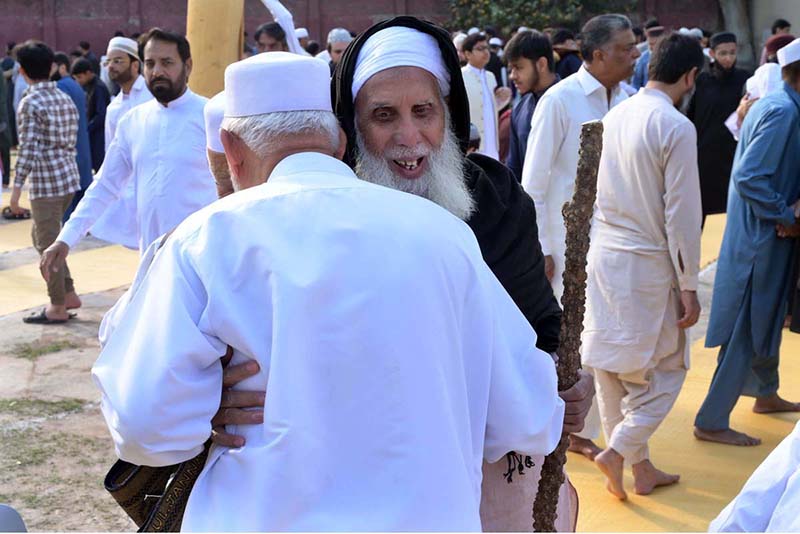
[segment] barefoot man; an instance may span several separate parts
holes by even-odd
[[[800,38],[777,52],[785,86],[755,103],[744,120],[732,170],[732,187],[728,199],[727,222],[717,266],[706,347],[721,346],[716,370],[706,398],[695,419],[695,436],[699,439],[741,446],[759,445],[761,440],[730,429],[730,414],[740,395],[756,397],[753,412],[766,413],[800,411],[800,405],[780,398],[777,393],[779,382],[778,368],[781,333],[786,313],[786,298],[790,277],[793,240],[785,238],[800,235],[800,225],[797,221],[800,183],[797,179],[800,167]]]
[[[648,83],[641,91],[609,112],[604,119],[603,151],[598,174],[597,200],[588,259],[586,323],[582,339],[585,362],[594,368],[599,410],[608,446],[594,460],[608,479],[608,490],[622,500],[628,498],[623,486],[623,464],[632,465],[635,493],[649,495],[655,487],[677,483],[679,475],[669,475],[655,468],[649,459],[648,441],[672,408],[685,379],[688,366],[689,344],[685,330],[697,322],[701,310],[696,295],[699,267],[701,213],[695,127],[675,106],[691,89],[704,61],[703,51],[695,38],[674,34],[660,41],[650,63]]]

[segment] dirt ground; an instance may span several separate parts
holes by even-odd
[[[118,289],[84,297],[84,305],[77,317],[65,325],[38,326],[22,324],[21,318],[26,312],[0,317],[0,441],[0,503],[11,504],[21,515],[30,531],[136,531],[135,525],[103,488],[103,477],[116,458],[112,442],[99,408],[99,393],[91,381],[90,370],[99,352],[97,332],[103,314],[124,291]]]

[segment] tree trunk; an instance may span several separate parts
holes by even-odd
[[[756,51],[751,27],[749,14],[750,2],[747,0],[719,0],[719,4],[723,15],[724,25],[725,29],[736,34],[738,43],[738,62],[741,67],[753,69],[757,67],[760,59],[760,50]]]

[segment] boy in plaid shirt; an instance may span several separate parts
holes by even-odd
[[[18,55],[21,73],[30,86],[20,102],[17,112],[19,132],[19,148],[14,186],[11,199],[11,212],[20,213],[19,201],[24,183],[29,179],[31,185],[29,193],[33,223],[32,237],[34,246],[40,254],[55,240],[61,228],[61,219],[75,192],[80,189],[78,168],[76,162],[76,146],[79,118],[77,109],[69,96],[58,89],[56,83],[50,81],[53,58],[53,51],[41,42],[29,41],[20,48]],[[79,307],[81,303],[75,291],[67,265],[52,275],[47,283],[50,305],[22,319],[25,323],[50,324],[66,322],[70,317],[68,310]]]

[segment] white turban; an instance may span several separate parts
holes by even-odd
[[[777,51],[777,57],[779,65],[783,67],[800,60],[800,37]]]
[[[395,26],[381,30],[374,34],[365,42],[358,55],[353,80],[352,91],[354,103],[358,93],[363,86],[373,75],[388,69],[398,67],[416,67],[426,70],[436,78],[443,96],[448,96],[450,92],[450,74],[446,67],[437,41],[433,36],[408,27]]]
[[[224,153],[224,149],[220,139],[220,129],[225,113],[225,92],[222,91],[207,101],[204,107],[204,113],[207,147],[211,151],[219,153]]]

